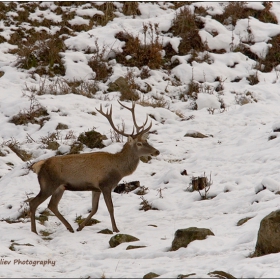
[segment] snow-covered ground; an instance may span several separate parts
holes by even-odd
[[[210,49],[227,49],[225,54],[209,53],[212,63],[187,63],[187,57],[176,57],[181,63],[170,71],[180,79],[183,85],[173,86],[165,79],[167,74],[159,70],[153,70],[145,82],[153,86],[148,96],[163,96],[169,108],[155,108],[136,105],[136,114],[139,122],[144,121],[147,114],[154,116],[149,142],[160,151],[160,155],[154,158],[148,163],[140,163],[135,173],[121,180],[125,182],[136,180],[149,189],[144,198],[159,210],[140,211],[141,197],[132,192],[127,194],[112,193],[116,221],[120,232],[132,235],[140,239],[132,245],[142,245],[146,248],[126,250],[127,242],[111,249],[108,242],[112,235],[96,233],[102,229],[111,228],[110,218],[102,196],[96,218],[101,222],[73,234],[67,231],[55,216],[50,216],[43,226],[36,220],[37,230],[50,232],[50,240],[31,232],[29,218],[17,223],[6,223],[7,219],[16,219],[27,206],[24,200],[38,194],[39,188],[36,174],[28,170],[27,164],[3,144],[12,139],[18,141],[21,147],[33,155],[32,162],[55,155],[54,151],[41,148],[40,139],[55,131],[58,122],[67,124],[69,128],[61,131],[60,151],[68,150],[70,141],[63,139],[71,129],[76,136],[95,127],[97,131],[108,136],[103,150],[114,153],[120,150],[123,144],[110,141],[110,126],[101,114],[90,114],[102,104],[104,108],[112,103],[115,123],[120,123],[124,118],[129,132],[132,125],[128,111],[121,109],[118,103],[119,93],[98,94],[93,98],[73,94],[36,96],[37,101],[47,108],[50,119],[40,128],[38,124],[16,125],[8,121],[20,111],[29,108],[30,101],[22,94],[26,87],[39,86],[40,78],[14,66],[17,56],[7,53],[11,45],[0,43],[0,70],[5,73],[0,79],[0,130],[1,150],[6,156],[0,156],[0,264],[0,277],[11,278],[25,277],[48,278],[54,277],[93,278],[141,278],[149,272],[154,272],[165,278],[175,278],[180,274],[195,273],[194,278],[209,277],[208,273],[215,270],[222,270],[240,278],[279,278],[279,253],[255,258],[249,258],[254,251],[260,222],[263,217],[280,208],[279,158],[280,137],[269,141],[269,136],[280,136],[272,130],[280,126],[280,83],[278,70],[267,73],[258,72],[259,83],[251,86],[246,78],[255,73],[253,60],[239,52],[230,52],[230,43],[238,44],[247,35],[248,19],[240,19],[232,31],[209,16],[205,16],[205,26],[200,32],[201,39],[207,40]],[[144,23],[159,23],[159,31],[168,31],[176,11],[170,8],[147,2],[138,4],[142,16],[117,17],[105,26],[81,33],[64,41],[69,50],[62,54],[66,69],[66,79],[91,77],[93,73],[86,63],[88,58],[84,51],[87,46],[94,47],[96,37],[100,45],[104,44],[118,48],[123,44],[113,36],[124,29],[135,35],[140,35]],[[62,214],[76,229],[75,218],[80,215],[86,217],[91,207],[91,192],[65,192],[59,206]],[[261,22],[253,17],[249,20],[255,43],[249,48],[257,54],[265,54],[269,46],[268,39],[280,33],[280,25]],[[170,248],[176,230],[190,227],[209,228],[214,234],[205,240],[191,242],[188,247],[171,252]],[[197,99],[198,110],[191,110],[191,101],[182,101],[177,98],[188,86],[192,78],[210,86],[217,86],[217,76],[223,81],[223,93],[201,89]],[[205,175],[213,181],[208,195],[213,199],[201,200],[200,193],[188,191],[192,177]],[[109,80],[113,81],[125,74],[128,68],[112,63],[114,72]],[[212,3],[192,3],[191,8],[197,6],[212,7],[212,13],[219,13],[222,7],[219,2]],[[183,136],[189,131],[198,131],[210,137],[200,139]],[[178,47],[179,39],[162,34],[163,43],[170,41],[174,49]],[[279,17],[280,3],[274,2],[271,10]],[[48,199],[38,207],[37,214],[47,209]],[[248,217],[252,218],[241,226],[237,226],[238,220]],[[251,8],[262,9],[261,3],[250,3]],[[226,106],[225,110],[219,109],[221,98]],[[180,112],[186,116],[184,121],[174,112]],[[210,33],[214,29],[219,35],[213,37]],[[241,103],[240,98],[247,98],[247,102]],[[35,142],[27,141],[28,134]],[[186,169],[188,176],[180,175]],[[239,77],[240,82],[230,82]],[[88,147],[82,152],[91,152]],[[50,10],[54,4],[47,4]]]

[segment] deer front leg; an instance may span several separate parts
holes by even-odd
[[[98,208],[99,201],[100,195],[102,193],[98,192],[92,191],[92,208],[91,212],[88,216],[79,226],[77,230],[77,231],[81,231],[87,224],[88,222],[95,213],[97,212]]]
[[[35,217],[35,213],[38,206],[47,199],[50,195],[50,194],[41,190],[40,190],[39,194],[29,202],[30,207],[30,211],[31,223],[31,231],[37,234],[38,234],[36,228]]]
[[[104,197],[105,202],[109,212],[111,220],[112,226],[114,232],[119,232],[118,228],[117,228],[114,216],[114,209],[111,196],[111,188],[106,187],[108,188],[103,188],[102,192]]]

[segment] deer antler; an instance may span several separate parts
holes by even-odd
[[[135,102],[132,103],[132,108],[130,108],[124,105],[120,102],[118,101],[120,105],[129,110],[130,112],[131,110],[134,125],[136,129],[136,134],[134,134],[134,127],[132,133],[130,134],[125,133],[124,130],[120,131],[120,130],[116,128],[112,120],[112,104],[109,111],[107,108],[107,113],[103,112],[101,104],[99,110],[96,108],[97,111],[107,118],[108,121],[113,129],[118,133],[123,136],[127,137],[131,136],[132,138],[136,138],[137,136],[142,135],[146,133],[150,130],[152,126],[152,121],[150,124],[147,128],[144,129],[145,126],[148,120],[148,115],[146,119],[146,120],[142,126],[138,126],[136,122],[135,111]]]
[[[135,111],[135,102],[132,102],[132,108],[130,108],[124,105],[118,100],[118,103],[123,107],[129,110],[130,111],[131,111],[133,119],[133,122],[136,129],[136,133],[140,133],[140,130],[142,134],[141,128],[143,130],[148,120],[148,116],[147,115],[146,120],[142,126],[138,126],[136,122]]]

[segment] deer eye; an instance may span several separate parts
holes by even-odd
[[[138,147],[142,146],[142,143],[141,142],[137,142],[137,146],[140,146]]]

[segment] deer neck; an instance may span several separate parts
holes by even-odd
[[[122,176],[126,176],[129,175],[135,171],[139,162],[139,157],[135,152],[132,146],[127,143],[123,146],[123,147],[121,151],[118,153],[116,155],[120,164],[118,164],[118,166],[122,174],[125,174]]]

